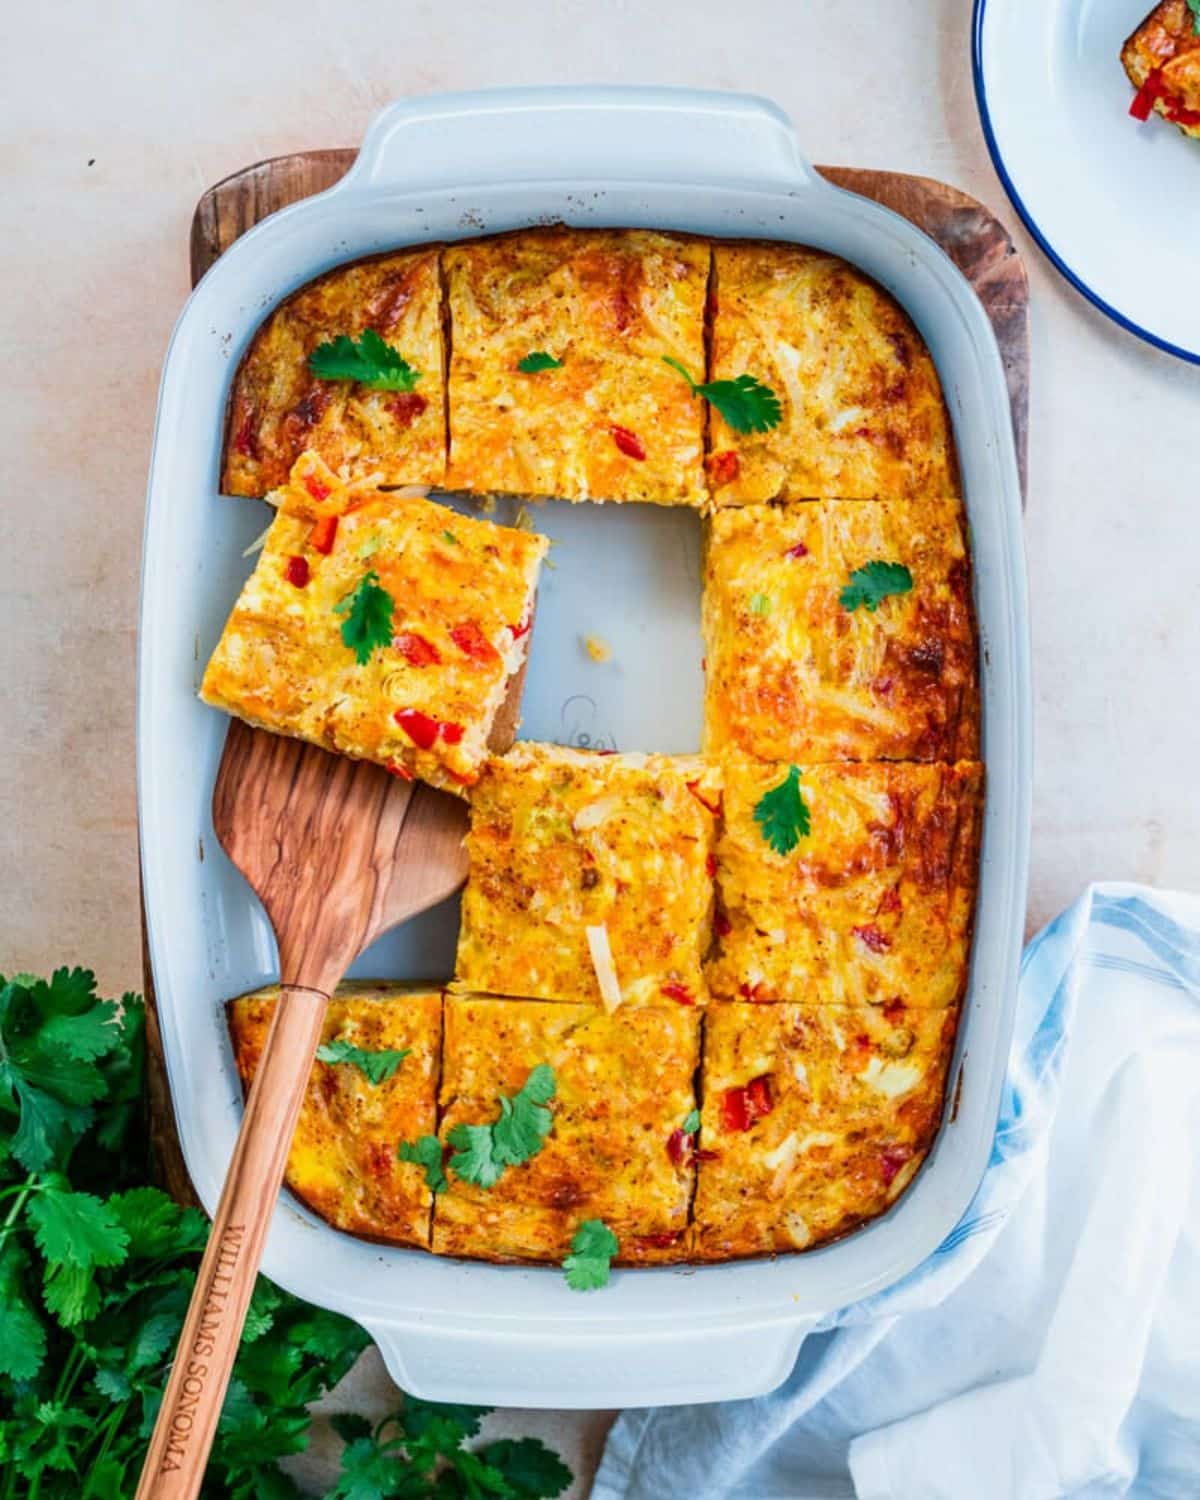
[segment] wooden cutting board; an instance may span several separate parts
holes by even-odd
[[[937,242],[961,270],[977,294],[994,327],[1006,373],[1023,498],[1027,490],[1027,429],[1030,361],[1027,274],[1006,227],[981,203],[947,184],[919,176],[857,168],[819,167],[818,172],[837,185],[875,200],[906,217]],[[349,148],[303,152],[267,160],[240,170],[206,191],[199,201],[192,222],[190,252],[193,285],[239,236],[265,217],[298,200],[329,188],[348,171],[358,153]],[[178,1145],[155,1010],[153,982],[146,947],[143,913],[143,983],[147,1004],[148,1102],[151,1137],[164,1186],[180,1201],[196,1201]]]

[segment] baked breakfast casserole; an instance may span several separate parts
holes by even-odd
[[[203,679],[203,698],[262,727],[299,736],[465,797],[471,818],[455,972],[424,988],[348,981],[336,995],[287,1168],[292,1191],[337,1229],[457,1257],[562,1263],[572,1288],[602,1286],[610,1265],[703,1262],[816,1247],[886,1212],[915,1177],[936,1136],[969,968],[984,791],[970,549],[949,420],[935,368],[917,329],[889,295],[845,261],[806,246],[706,240],[650,231],[548,227],[401,253],[330,272],[269,315],[233,381],[224,473],[234,494],[271,494],[277,516]],[[694,755],[618,753],[528,742],[490,753],[489,728],[529,645],[543,537],[459,513],[425,492],[444,485],[491,505],[491,496],[677,505],[700,512],[705,530],[702,613],[706,682],[702,744]],[[274,997],[263,990],[230,1003],[229,1025],[242,1082],[251,1081]],[[387,401],[419,392],[407,421]]]

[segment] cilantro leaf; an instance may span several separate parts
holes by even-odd
[[[841,591],[839,602],[847,611],[854,611],[861,605],[873,613],[886,597],[909,593],[913,586],[913,579],[908,567],[899,563],[875,560],[853,571],[847,584]]]
[[[366,329],[357,341],[344,334],[322,343],[313,350],[308,362],[310,372],[320,379],[357,382],[373,388],[407,392],[411,392],[422,375],[374,330]]]
[[[772,389],[748,374],[743,374],[732,380],[727,379],[704,383],[696,382],[683,364],[668,355],[662,359],[684,377],[694,394],[701,396],[715,408],[731,428],[740,432],[765,432],[779,425],[782,419],[782,407],[778,396]]]
[[[180,1207],[162,1191],[153,1187],[139,1187],[111,1196],[107,1203],[128,1240],[127,1259],[153,1259],[173,1251],[177,1253],[202,1251],[207,1239],[208,1225],[198,1210]]]
[[[433,1428],[435,1423],[444,1424],[440,1430],[446,1432],[453,1431],[458,1442],[478,1434],[482,1420],[493,1409],[465,1404],[432,1402],[407,1394],[401,1416],[406,1435],[416,1439],[424,1438]]]
[[[801,837],[808,837],[811,831],[809,809],[804,799],[800,783],[800,770],[792,764],[784,780],[762,796],[754,809],[754,816],[765,840],[777,854],[787,855],[795,848]]]
[[[700,1111],[694,1107],[685,1118],[681,1128],[684,1134],[693,1134],[697,1133],[700,1127],[701,1119]]]
[[[117,1008],[114,1002],[103,1001],[76,1015],[56,1014],[49,1017],[40,1029],[39,1044],[49,1050],[60,1049],[66,1057],[79,1061],[93,1061],[109,1053],[118,1042]]]
[[[521,1500],[552,1500],[568,1488],[573,1477],[571,1471],[557,1453],[535,1438],[504,1439],[485,1445],[477,1454],[487,1465],[501,1474],[510,1488],[510,1493]]]
[[[451,1169],[465,1181],[487,1188],[494,1186],[506,1167],[523,1164],[541,1151],[545,1137],[552,1129],[553,1115],[546,1106],[555,1094],[555,1075],[550,1064],[541,1063],[533,1068],[521,1090],[511,1098],[499,1095],[500,1117],[490,1124],[458,1124],[449,1133],[446,1140],[456,1149],[449,1163]]]
[[[563,1267],[569,1287],[579,1292],[601,1288],[608,1283],[611,1260],[618,1252],[618,1239],[600,1219],[589,1219],[580,1224],[571,1242],[571,1252],[564,1260]]]
[[[47,1346],[45,1330],[26,1291],[25,1274],[29,1268],[29,1258],[24,1249],[10,1239],[0,1249],[0,1374],[19,1381],[32,1380],[44,1362]]]
[[[503,1174],[505,1164],[498,1161],[494,1150],[493,1127],[488,1124],[458,1123],[447,1133],[447,1142],[454,1150],[449,1163],[450,1168],[463,1180],[485,1189],[493,1187]]]
[[[534,351],[522,358],[518,363],[517,368],[523,373],[537,373],[543,371],[562,367],[563,362],[544,351]]]
[[[353,652],[360,665],[366,664],[376,649],[389,643],[392,637],[393,597],[379,583],[378,576],[373,569],[366,573],[353,590],[344,596],[334,607],[334,614],[346,616],[341,625],[341,636],[344,643]]]
[[[755,615],[766,616],[770,614],[772,609],[772,601],[770,596],[763,592],[756,592],[751,598],[749,604],[750,611]]]
[[[34,1228],[35,1242],[51,1266],[73,1265],[85,1270],[119,1265],[126,1257],[129,1239],[111,1206],[90,1193],[76,1192],[49,1182],[29,1200],[26,1212]]]
[[[1187,6],[1192,15],[1194,35],[1200,36],[1200,0],[1186,0]]]
[[[328,1500],[382,1500],[400,1493],[397,1487],[400,1467],[394,1454],[381,1448],[371,1435],[357,1437],[348,1442],[341,1455],[341,1469],[337,1483],[328,1494]]]
[[[346,1064],[354,1066],[374,1085],[388,1082],[412,1049],[363,1049],[343,1039],[334,1039],[317,1047],[316,1058],[329,1065]]]
[[[426,1135],[413,1142],[401,1142],[397,1149],[397,1157],[402,1161],[418,1164],[424,1168],[426,1184],[434,1194],[446,1191],[448,1187],[443,1164],[443,1146],[436,1136]]]

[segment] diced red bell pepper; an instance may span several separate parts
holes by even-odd
[[[681,1128],[677,1128],[672,1131],[667,1140],[666,1149],[669,1160],[676,1166],[683,1166],[691,1156],[694,1144],[694,1137]]]
[[[332,550],[337,532],[339,520],[338,515],[326,515],[319,518],[312,528],[309,538],[310,545],[319,552],[327,556]]]
[[[720,801],[714,802],[705,797],[699,789],[700,784],[698,780],[693,780],[685,783],[688,791],[715,817],[720,813]]]
[[[611,424],[609,429],[614,442],[619,451],[633,459],[641,461],[646,459],[646,449],[638,436],[623,426]]]
[[[244,412],[233,439],[233,446],[238,453],[254,460],[259,457],[255,428],[255,408],[247,406]]]
[[[289,556],[285,569],[285,576],[288,582],[298,588],[305,587],[310,580],[310,569],[307,559],[298,555]]]
[[[737,478],[740,472],[740,458],[735,450],[724,450],[713,455],[709,461],[710,475],[715,484],[722,485],[730,483]]]
[[[668,981],[660,986],[661,993],[667,998],[674,1000],[681,1004],[691,1006],[695,1004],[695,998],[686,985],[678,981]]]
[[[438,729],[443,742],[449,745],[457,745],[462,741],[465,731],[461,723],[441,721],[438,725]]]
[[[521,622],[515,625],[510,625],[509,628],[514,640],[520,639],[530,630],[532,622],[532,615],[527,615]]]
[[[853,934],[871,951],[877,954],[883,953],[889,950],[891,946],[891,939],[880,928],[873,924],[866,924],[852,927]]]
[[[435,645],[416,632],[406,631],[393,637],[392,646],[401,653],[410,664],[417,667],[422,667],[440,664],[442,659],[439,651]]]
[[[316,475],[309,473],[302,478],[304,486],[313,499],[319,502],[327,498],[331,491]],[[336,528],[336,518],[332,518],[334,522]]]
[[[809,550],[803,542],[797,542],[786,550],[784,555],[789,558],[795,560],[801,559],[809,555]]]
[[[393,718],[419,749],[430,750],[437,740],[440,726],[437,721],[418,710],[409,708],[396,710]]]
[[[722,1098],[722,1119],[725,1129],[735,1132],[748,1130],[754,1123],[772,1112],[774,1104],[769,1075],[760,1075],[745,1085],[726,1090]]]
[[[465,655],[474,660],[487,665],[493,665],[500,660],[499,654],[476,621],[465,621],[453,627],[450,632],[453,641]]]
[[[901,1169],[912,1157],[913,1151],[910,1146],[897,1144],[886,1148],[881,1154],[880,1161],[881,1169],[885,1186],[889,1186]]]
[[[411,781],[415,780],[414,773],[398,761],[393,761],[386,764],[386,770],[392,775],[402,780]]]
[[[1163,75],[1160,67],[1151,70],[1135,95],[1129,107],[1129,114],[1141,122],[1148,120],[1156,102],[1163,93]]]

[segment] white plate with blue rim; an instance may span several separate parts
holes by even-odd
[[[996,170],[1022,219],[1047,256],[1072,285],[1122,328],[1183,359],[1200,365],[1200,299],[1190,294],[1200,257],[1200,145],[1157,114],[1141,124],[1128,113],[1135,94],[1118,57],[1123,43],[1152,7],[1148,0],[975,0],[972,48],[975,90],[983,128]]]

